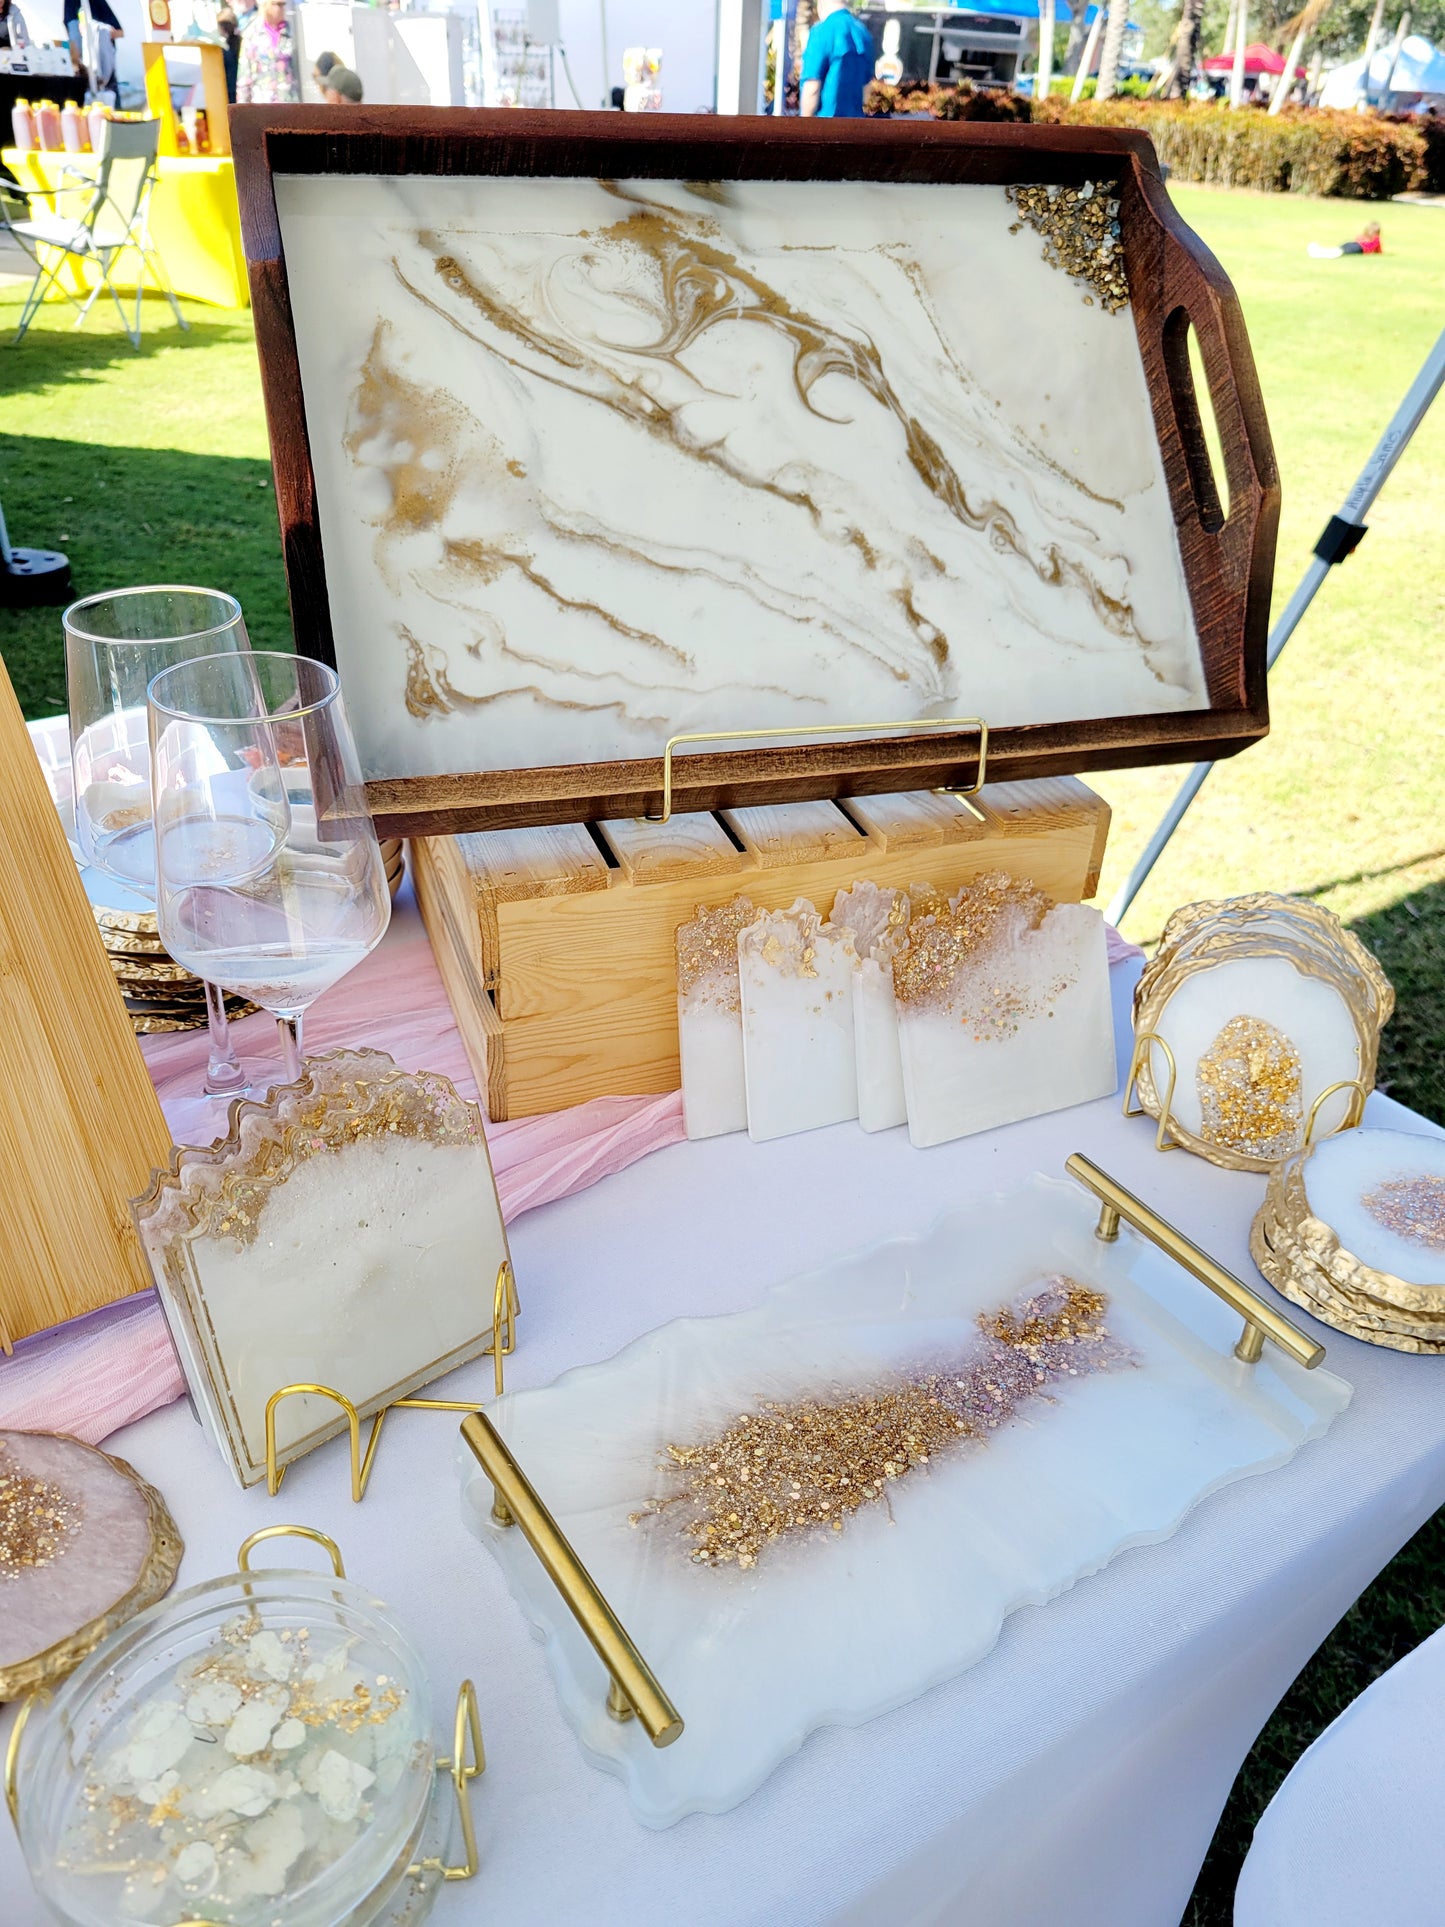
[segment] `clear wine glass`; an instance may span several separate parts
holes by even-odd
[[[207,657],[161,671],[151,683],[149,695],[159,930],[168,951],[189,968],[266,1007],[277,1018],[288,1079],[300,1077],[302,1013],[374,948],[387,928],[391,907],[385,872],[336,675],[317,660],[272,652]]]
[[[105,592],[74,603],[64,613],[76,836],[84,861],[153,900],[155,889],[154,837],[151,819],[150,757],[146,689],[157,672],[200,655],[245,651],[250,647],[239,603],[223,592],[183,586],[155,586]],[[204,1088],[209,1095],[234,1096],[247,1089],[249,1078],[234,1054],[222,992],[209,980],[205,984],[210,1049]]]

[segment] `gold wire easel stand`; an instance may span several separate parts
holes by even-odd
[[[352,1500],[358,1504],[365,1495],[385,1420],[393,1409],[413,1409],[470,1414],[477,1410],[477,1400],[456,1401],[409,1397],[393,1400],[375,1414],[363,1453],[360,1436],[361,1420],[354,1401],[335,1388],[312,1382],[295,1382],[280,1388],[269,1397],[265,1410],[265,1453],[267,1493],[274,1497],[279,1491],[288,1467],[278,1463],[276,1436],[276,1411],[282,1401],[297,1394],[323,1398],[339,1406],[345,1416],[349,1435]],[[494,1395],[501,1397],[504,1390],[504,1358],[514,1353],[516,1345],[516,1319],[520,1309],[512,1266],[505,1259],[499,1268],[494,1288],[492,1342],[480,1355],[494,1358]]]
[[[987,822],[982,812],[969,800],[983,787],[986,777],[990,725],[981,717],[960,718],[924,718],[839,724],[800,725],[737,730],[689,732],[672,736],[665,745],[662,762],[662,806],[659,814],[648,812],[643,820],[665,825],[672,817],[674,751],[681,745],[749,741],[767,738],[805,738],[826,739],[862,734],[885,737],[892,732],[934,732],[976,730],[979,736],[975,781],[966,785],[940,785],[937,793],[956,797],[979,823]]]
[[[1176,1058],[1166,1039],[1151,1028],[1136,1035],[1123,1095],[1123,1115],[1128,1118],[1150,1115],[1142,1102],[1135,1103],[1137,1085],[1146,1065],[1153,1074],[1152,1053],[1156,1046],[1162,1052],[1168,1073],[1165,1088],[1156,1119],[1155,1149],[1162,1152],[1177,1149],[1192,1149],[1189,1136],[1173,1117],[1172,1109],[1178,1075]],[[1308,1151],[1314,1144],[1317,1121],[1325,1102],[1342,1091],[1350,1091],[1353,1095],[1340,1122],[1327,1135],[1333,1135],[1360,1125],[1369,1092],[1360,1079],[1343,1079],[1331,1084],[1316,1096],[1308,1112],[1300,1152]]]

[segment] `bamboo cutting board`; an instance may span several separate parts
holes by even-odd
[[[7,675],[0,664],[0,1056],[5,1086],[0,1119],[0,1347],[7,1352],[17,1340],[150,1286],[149,1274],[131,1225],[128,1201],[144,1190],[153,1169],[168,1162],[171,1140]]]

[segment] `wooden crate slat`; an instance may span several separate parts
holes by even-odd
[[[848,798],[845,810],[883,850],[927,848],[946,841],[972,841],[986,834],[986,826],[960,799],[924,790]]]
[[[647,885],[684,878],[733,874],[748,862],[714,815],[704,812],[677,813],[665,824],[638,817],[604,821],[596,827],[626,876],[633,885]]]
[[[834,802],[822,800],[725,810],[718,813],[756,862],[766,868],[812,863],[840,855],[862,855],[870,840]]]

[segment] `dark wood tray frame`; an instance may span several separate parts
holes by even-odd
[[[1107,182],[1118,197],[1133,315],[1201,647],[1210,706],[1205,710],[993,730],[987,755],[990,781],[1231,755],[1267,733],[1265,649],[1280,489],[1265,413],[1238,300],[1222,269],[1170,204],[1151,142],[1138,130],[978,123],[793,120],[490,110],[241,106],[233,111],[233,142],[296,646],[334,664],[324,551],[272,173],[568,176],[671,179],[813,179],[1002,184]],[[367,786],[382,834],[424,834],[646,814],[660,807],[663,744],[654,759],[376,780]],[[679,758],[673,767],[675,811],[969,783],[977,773],[976,733],[711,752]],[[1187,333],[1192,322],[1209,385],[1229,485],[1229,515],[1222,515],[1190,369]]]

